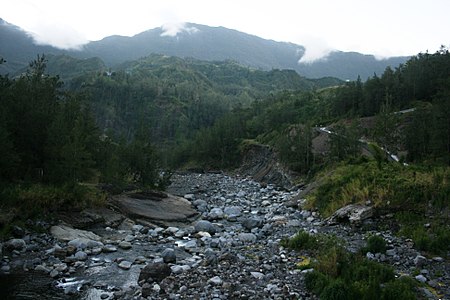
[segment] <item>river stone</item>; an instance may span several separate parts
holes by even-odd
[[[254,228],[261,228],[263,225],[263,221],[261,218],[255,217],[251,217],[253,218],[249,218],[245,219],[242,223],[242,226],[248,230],[252,230]]]
[[[326,220],[331,224],[332,224],[348,220],[351,224],[360,224],[364,220],[372,217],[373,213],[373,208],[369,206],[358,204],[350,204],[339,209],[330,217]]]
[[[120,262],[118,266],[120,268],[125,270],[129,270],[131,268],[132,264],[133,263],[125,260],[121,262]]]
[[[86,252],[81,251],[77,251],[79,252],[76,252],[74,256],[75,256],[75,259],[79,261],[83,261],[87,260],[88,256]]]
[[[49,275],[53,278],[55,278],[59,276],[60,272],[59,272],[55,269],[53,269],[50,273]]]
[[[133,198],[131,194],[127,195],[122,194],[122,195],[113,196],[112,201],[121,211],[130,217],[148,220],[165,221],[167,222],[172,221],[186,221],[191,217],[195,216],[197,213],[191,206],[190,202],[184,198],[168,194],[163,195],[167,197],[161,197],[156,202],[154,198],[149,198],[139,199]]]
[[[421,268],[422,267],[426,264],[427,264],[427,258],[421,255],[417,255],[414,259],[414,263],[417,268]]]
[[[105,245],[102,249],[103,252],[106,253],[116,252],[117,250],[117,248],[115,246],[111,245]]]
[[[224,214],[228,216],[228,218],[236,218],[240,216],[241,214],[242,208],[239,206],[228,206],[230,207],[225,207],[224,212]]]
[[[139,283],[143,282],[141,281],[148,282],[160,282],[165,278],[171,274],[171,269],[166,263],[160,262],[156,262],[158,263],[151,263],[145,266],[141,271],[138,280]]]
[[[243,242],[246,243],[256,242],[257,238],[255,234],[251,233],[241,233],[238,235],[238,239]]]
[[[420,282],[423,283],[425,283],[427,280],[427,278],[421,274],[420,274],[416,276],[415,275],[415,279]]]
[[[259,280],[262,280],[264,278],[264,274],[260,272],[250,272],[251,275],[255,278]]]
[[[105,246],[100,242],[95,240],[84,238],[77,238],[68,242],[68,245],[71,246],[75,247],[77,249],[81,249],[92,248],[101,247]]]
[[[55,226],[52,226],[50,230],[51,234],[57,239],[61,241],[68,242],[72,240],[78,239],[81,238],[90,240],[99,241],[101,238],[97,235],[92,232],[83,230],[75,229],[65,225],[59,225]]]
[[[126,241],[123,241],[119,243],[118,246],[122,249],[127,250],[132,248],[132,244],[131,243]]]
[[[174,249],[168,248],[167,248],[162,252],[161,257],[162,257],[164,262],[167,263],[175,263],[176,261],[176,255]]]
[[[212,208],[208,215],[208,218],[212,220],[221,219],[224,217],[224,213],[222,209],[220,208]]]
[[[210,278],[208,281],[208,283],[210,283],[214,285],[220,285],[224,282],[223,281],[219,276],[217,276]]]
[[[205,200],[199,199],[197,201],[196,199],[193,203],[194,206],[197,207],[197,208],[202,206],[205,207],[207,206],[207,202]]]
[[[199,220],[195,225],[195,231],[198,232],[204,231],[210,233],[210,234],[214,234],[216,233],[216,229],[214,225],[210,222],[205,220]]]
[[[16,250],[20,251],[26,248],[26,242],[22,239],[10,239],[12,240],[8,240],[4,245],[6,249],[12,250]]]

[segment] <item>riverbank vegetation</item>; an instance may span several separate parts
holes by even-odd
[[[349,253],[342,242],[332,235],[320,234],[311,235],[305,231],[301,231],[289,239],[282,241],[283,246],[308,254],[313,257],[305,260],[309,263],[298,265],[302,270],[306,270],[305,281],[306,288],[324,300],[368,299],[396,299],[400,300],[417,299],[413,288],[418,285],[409,277],[396,278],[393,269],[389,266],[369,260],[364,256],[365,252]],[[369,238],[365,250],[380,250],[380,238]]]

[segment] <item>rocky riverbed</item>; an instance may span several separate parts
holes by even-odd
[[[293,235],[301,229],[311,233],[323,232],[333,234],[345,240],[349,250],[355,252],[365,245],[365,240],[369,234],[380,234],[387,242],[388,250],[384,253],[368,253],[368,258],[393,265],[399,275],[407,273],[423,283],[420,293],[426,299],[450,299],[450,265],[447,257],[427,257],[413,248],[413,242],[396,237],[390,231],[379,231],[376,223],[384,221],[368,219],[359,227],[342,224],[330,226],[315,212],[299,209],[302,200],[296,200],[298,191],[280,190],[271,185],[262,185],[247,178],[208,173],[204,174],[174,174],[168,193],[182,197],[178,211],[171,211],[166,215],[164,209],[151,214],[151,219],[134,207],[133,215],[116,204],[110,209],[88,210],[74,216],[61,217],[63,222],[51,224],[42,221],[32,225],[42,233],[26,232],[20,228],[15,229],[16,238],[4,242],[1,265],[0,287],[3,299],[316,299],[304,289],[304,272],[296,267],[304,258],[297,253],[280,247],[280,239]],[[152,207],[160,200],[153,198]],[[190,202],[188,209],[184,199]]]

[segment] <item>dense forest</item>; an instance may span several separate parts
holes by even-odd
[[[193,159],[197,155],[203,161],[209,156],[208,163],[221,167],[235,164],[240,143],[243,139],[252,139],[258,142],[273,145],[285,161],[300,172],[307,173],[313,166],[314,161],[323,162],[322,158],[311,159],[311,141],[314,133],[313,128],[320,124],[331,125],[338,134],[331,136],[331,155],[326,159],[339,160],[359,153],[356,141],[363,136],[395,154],[403,155],[402,160],[410,162],[427,162],[450,165],[450,126],[448,118],[450,114],[450,76],[450,55],[447,49],[443,48],[434,54],[419,54],[393,70],[388,67],[380,77],[376,74],[364,82],[360,79],[337,86],[306,91],[286,91],[274,94],[245,108],[240,107],[225,115],[212,126],[199,131],[194,142],[187,146],[184,152],[192,153]],[[374,126],[365,129],[359,122],[366,117],[374,117]],[[394,113],[410,108],[410,114]],[[228,149],[222,153],[227,157],[220,156],[220,149]]]

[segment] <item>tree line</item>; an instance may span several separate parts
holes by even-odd
[[[157,154],[150,140],[148,127],[143,124],[131,139],[114,139],[101,131],[97,125],[89,104],[89,97],[84,94],[63,90],[61,82],[58,77],[46,75],[46,56],[39,56],[30,65],[27,71],[19,77],[12,79],[7,76],[0,76],[0,100],[1,104],[0,117],[0,183],[7,184],[36,183],[59,186],[74,186],[81,182],[91,181],[121,184],[132,183],[146,187],[153,186],[158,182],[157,168],[158,164]]]

